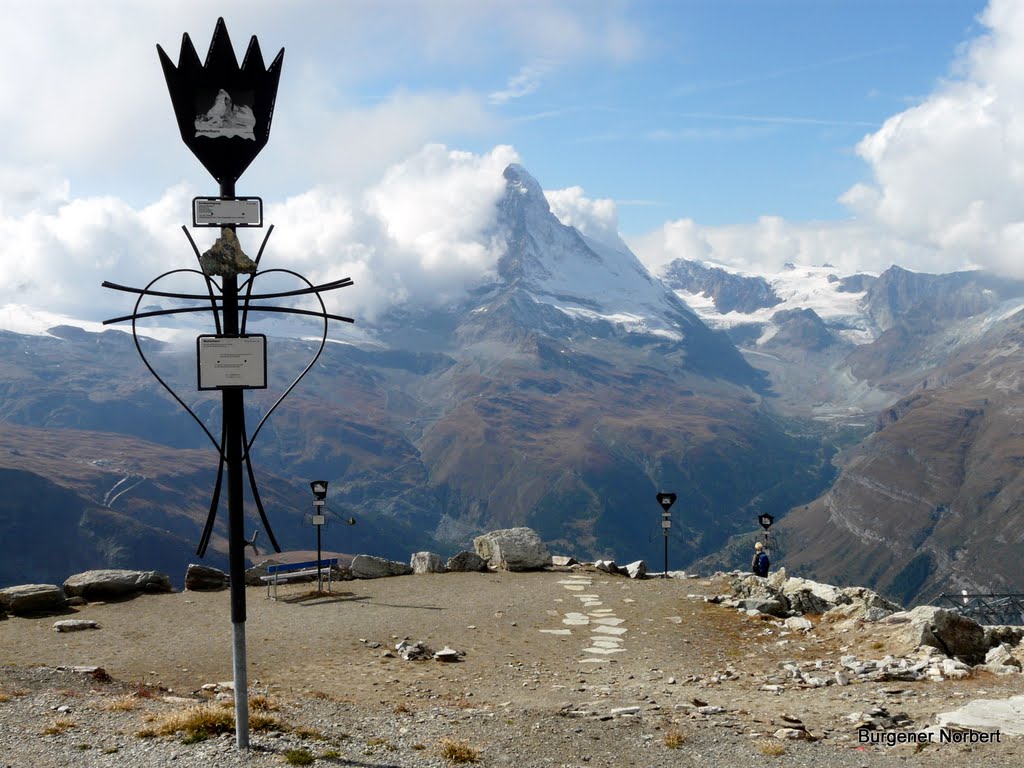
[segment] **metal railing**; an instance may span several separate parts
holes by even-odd
[[[940,607],[950,607],[959,613],[984,625],[1024,625],[1024,593],[996,594],[972,594],[963,592],[959,594],[942,594],[939,601]]]

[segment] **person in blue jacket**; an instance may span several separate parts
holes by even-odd
[[[766,577],[768,574],[770,563],[767,553],[764,550],[764,546],[762,542],[755,543],[755,551],[751,565],[752,572],[759,577]]]

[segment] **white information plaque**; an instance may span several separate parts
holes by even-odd
[[[197,338],[198,390],[212,390],[230,388],[259,389],[267,388],[267,376],[266,337],[260,334],[234,336],[202,335]]]
[[[258,197],[236,197],[232,198],[210,197],[195,197],[193,201],[193,227],[221,227],[229,225],[247,227],[262,227],[262,199]]]

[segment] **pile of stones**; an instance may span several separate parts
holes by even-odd
[[[784,568],[767,578],[733,573],[730,582],[731,593],[704,598],[710,602],[734,608],[751,616],[785,620],[773,622],[782,630],[810,633],[816,626],[805,614],[819,617],[819,625],[830,625],[834,631],[844,632],[855,626],[875,625],[886,638],[887,648],[896,652],[879,660],[860,660],[851,655],[841,657],[836,664],[823,659],[809,664],[783,663],[777,672],[767,677],[762,690],[779,692],[787,685],[810,688],[865,682],[940,680],[966,678],[978,669],[1001,675],[1020,673],[1024,664],[1024,627],[985,627],[955,611],[927,605],[908,611],[865,587],[841,588],[804,579],[787,577]]]

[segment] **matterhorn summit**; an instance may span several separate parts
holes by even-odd
[[[635,346],[664,346],[664,353],[677,353],[686,360],[685,368],[750,384],[755,375],[725,335],[711,331],[669,287],[652,275],[618,237],[612,242],[598,241],[559,221],[551,210],[539,183],[521,166],[513,163],[503,171],[507,189],[499,200],[495,228],[490,234],[502,244],[503,254],[498,262],[497,280],[476,293],[475,306],[461,328],[463,338],[498,337],[507,341],[539,334],[548,338],[571,341],[577,350],[603,340]]]
[[[550,306],[575,322],[612,329],[617,333],[639,334],[677,341],[699,320],[673,292],[650,274],[620,239],[612,243],[600,242],[559,221],[552,212],[538,182],[521,166],[514,164],[504,170],[506,193],[499,203],[498,228],[507,240],[507,249],[498,266],[499,275],[507,285],[525,291],[533,301]]]

